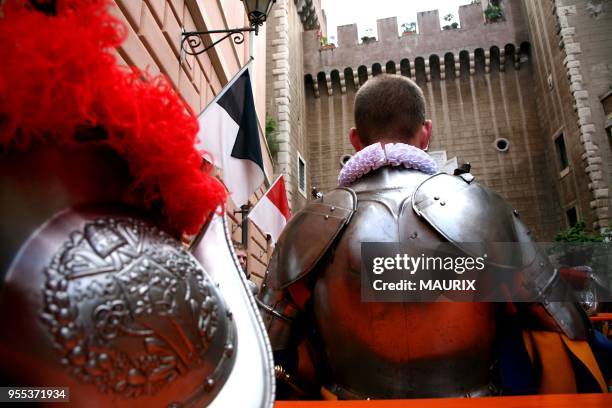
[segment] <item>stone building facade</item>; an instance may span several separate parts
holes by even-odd
[[[302,32],[303,66],[305,94],[290,101],[298,106],[304,99],[306,119],[298,132],[291,126],[291,134],[297,133],[301,155],[307,158],[309,167],[308,184],[324,191],[336,187],[338,173],[346,156],[354,153],[346,135],[353,124],[353,101],[356,90],[372,76],[384,72],[405,75],[415,80],[425,92],[428,114],[434,124],[434,135],[430,149],[449,158],[456,158],[458,163],[470,162],[475,176],[483,183],[498,191],[515,206],[539,240],[549,240],[561,229],[583,218],[596,229],[607,225],[609,219],[610,147],[604,130],[606,119],[601,100],[603,89],[610,86],[610,52],[604,52],[612,39],[606,6],[592,22],[587,14],[590,2],[584,1],[574,9],[565,4],[573,1],[502,0],[503,19],[496,21],[485,21],[484,12],[487,2],[459,7],[459,29],[441,30],[438,10],[418,13],[418,33],[400,35],[396,18],[377,20],[378,34],[376,41],[359,42],[356,25],[339,26],[337,47],[322,47],[318,29]],[[559,170],[560,143],[554,137],[561,132],[565,133],[568,165]],[[587,52],[577,44],[585,35],[594,46]],[[293,155],[296,147],[289,145],[288,157]],[[551,72],[554,91],[548,89]]]
[[[112,8],[113,14],[124,23],[127,30],[127,39],[117,50],[116,57],[123,64],[148,70],[152,74],[164,74],[196,115],[206,107],[249,59],[250,47],[248,34],[243,44],[236,44],[230,40],[223,41],[205,53],[196,56],[180,55],[181,31],[199,31],[249,26],[242,1],[184,0],[116,0]],[[272,181],[274,169],[264,136],[263,127],[265,122],[266,102],[266,30],[260,30],[259,36],[254,37],[253,52],[255,58],[252,73],[253,89],[260,130],[266,181],[250,200],[251,205],[255,203]],[[249,220],[248,249],[248,268],[257,282],[262,278],[269,259],[270,247],[266,237]],[[241,215],[235,212],[236,208],[229,201],[227,211],[235,241],[241,242]]]
[[[305,90],[303,84],[305,57],[302,47],[302,37],[305,32],[312,33],[318,37],[325,32],[325,17],[321,9],[320,0],[277,0],[267,24],[267,114],[277,125],[276,137],[278,142],[278,152],[274,170],[275,176],[283,174],[291,210],[295,212],[304,206],[309,196],[308,188],[310,184],[308,176],[310,164],[308,155]],[[300,186],[300,172],[302,176],[302,182]]]
[[[567,218],[577,217],[584,219],[596,229],[609,225],[610,215],[610,186],[612,182],[612,159],[610,137],[606,132],[606,114],[603,100],[612,88],[612,3],[608,1],[567,1],[563,0],[549,1],[525,0],[526,15],[532,40],[535,71],[536,100],[541,123],[542,136],[549,151],[552,179],[559,195],[561,207]],[[563,163],[559,156],[559,148],[563,143],[567,151],[567,163]]]

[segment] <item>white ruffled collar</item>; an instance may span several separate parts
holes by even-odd
[[[355,154],[351,158],[343,167],[339,174],[338,181],[340,186],[346,186],[368,173],[384,166],[401,166],[418,170],[428,174],[435,174],[438,170],[436,162],[424,151],[414,146],[402,143],[386,143],[383,148],[382,143],[376,143],[366,147]]]

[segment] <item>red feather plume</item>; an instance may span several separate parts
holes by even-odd
[[[48,15],[35,10],[24,0],[5,0],[0,13],[0,143],[5,154],[12,149],[26,149],[34,144],[47,143],[64,145],[77,143],[74,136],[82,126],[101,127],[106,131],[106,139],[96,142],[109,146],[127,161],[132,178],[134,191],[142,192],[142,202],[148,207],[161,202],[166,221],[171,228],[188,233],[197,233],[208,214],[216,210],[227,196],[223,185],[201,169],[202,159],[195,147],[198,123],[193,113],[163,76],[154,77],[146,72],[119,66],[112,51],[125,39],[126,30],[122,23],[109,14],[109,0],[57,0],[55,15]]]

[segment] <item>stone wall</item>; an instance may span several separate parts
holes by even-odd
[[[306,162],[306,192],[308,192],[309,155],[306,140],[305,105],[303,79],[304,56],[302,49],[302,33],[305,28],[314,28],[313,32],[320,32],[319,19],[321,15],[320,2],[283,0],[277,0],[267,24],[268,59],[267,90],[268,97],[267,108],[268,115],[277,122],[279,149],[275,165],[275,177],[282,173],[284,177],[291,211],[296,212],[306,204],[307,196],[298,190],[298,152]]]
[[[505,20],[500,22],[485,24],[481,4],[472,4],[459,7],[460,28],[451,30],[441,30],[438,10],[419,12],[417,16],[418,33],[400,36],[396,17],[377,20],[378,35],[377,40],[366,43],[359,43],[357,26],[353,24],[338,27],[338,43],[336,48],[321,50],[318,34],[315,30],[304,32],[305,73],[315,76],[320,72],[329,73],[336,68],[343,72],[344,68],[350,67],[356,72],[358,67],[363,66],[370,70],[375,62],[384,66],[389,61],[395,61],[398,65],[400,60],[408,58],[412,69],[414,60],[418,56],[424,57],[426,66],[430,55],[443,56],[449,52],[458,57],[460,51],[481,48],[488,50],[493,46],[503,47],[507,44],[520,44],[528,39],[527,28],[524,22],[520,0],[508,0],[505,9]]]
[[[612,205],[610,190],[612,183],[612,153],[605,129],[606,116],[600,98],[612,88],[612,4],[608,1],[569,1],[557,2],[557,14],[567,56],[572,55],[580,70],[567,70],[567,74],[572,82],[580,79],[584,93],[579,93],[575,84],[573,94],[576,105],[583,144],[585,159],[581,155],[584,170],[589,176],[590,182],[588,186],[591,191],[593,200],[589,204],[593,212],[594,228],[604,227],[610,225],[610,209]],[[566,15],[568,28],[572,26],[576,30],[563,30],[564,22],[561,15],[574,3],[576,7],[576,14]],[[580,44],[578,51],[570,53],[571,43]],[[580,99],[585,96],[589,98],[582,103]],[[566,68],[572,64],[568,60]],[[590,137],[592,145],[587,143]]]
[[[525,6],[532,40],[535,69],[536,96],[544,138],[551,161],[554,182],[559,192],[559,200],[564,211],[575,208],[579,218],[584,219],[595,229],[608,226],[610,215],[610,187],[612,159],[604,127],[605,115],[599,98],[607,91],[612,83],[612,54],[609,49],[612,36],[612,10],[606,10],[605,2],[587,1],[545,1],[525,0]],[[560,134],[564,134],[570,163],[568,171],[560,172],[553,139]],[[603,12],[596,16],[588,10],[595,3],[601,3]]]

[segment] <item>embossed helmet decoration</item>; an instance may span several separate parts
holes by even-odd
[[[112,3],[106,0],[68,0],[46,1],[7,0],[0,3],[0,236],[3,243],[0,253],[0,377],[5,385],[69,387],[70,401],[79,406],[272,406],[274,391],[273,366],[268,340],[231,244],[223,209],[226,193],[223,185],[210,175],[194,145],[198,127],[195,116],[164,77],[119,66],[113,51],[125,37],[126,28],[108,13]],[[187,234],[197,234],[197,242],[188,248],[180,239]]]

